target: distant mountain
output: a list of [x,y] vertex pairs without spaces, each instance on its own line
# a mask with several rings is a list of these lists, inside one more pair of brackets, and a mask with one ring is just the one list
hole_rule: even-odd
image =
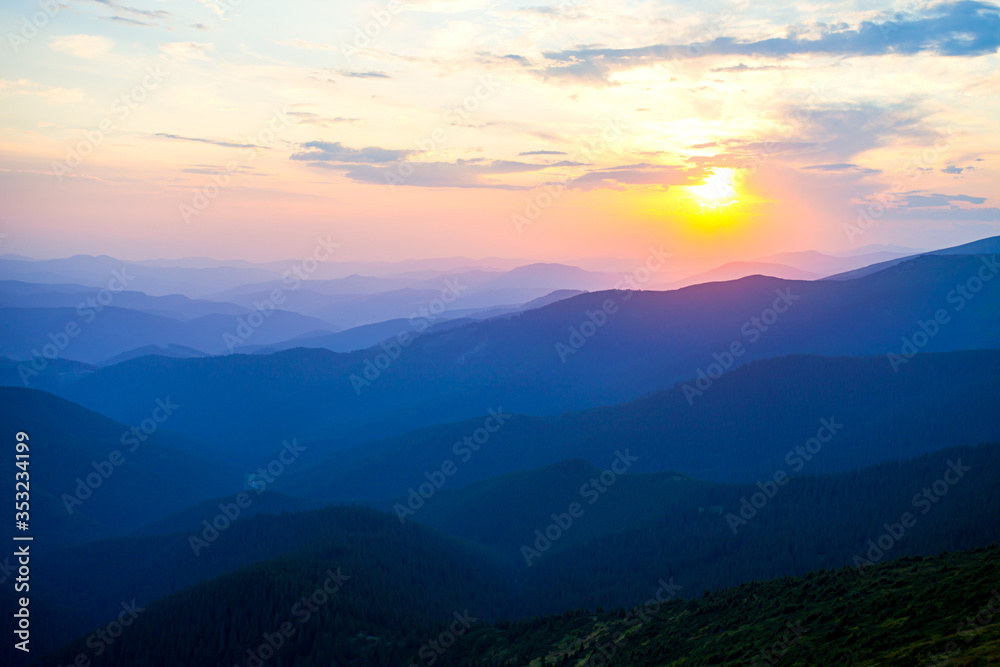
[[175,358],[191,358],[209,356],[205,353],[195,349],[179,345],[169,344],[164,346],[153,345],[145,346],[124,352],[109,359],[99,364],[101,366],[108,366],[117,364],[132,359],[152,355]]
[[621,275],[585,271],[581,268],[557,264],[534,264],[516,268],[507,272],[475,270],[443,273],[430,278],[405,278],[401,276],[367,277],[354,275],[339,279],[300,281],[293,290],[287,282],[277,281],[243,286],[213,295],[216,300],[232,301],[246,307],[266,298],[275,289],[283,289],[285,299],[281,308],[324,320],[344,329],[398,319],[429,318],[436,321],[466,316],[477,311],[520,304],[545,297],[554,291],[608,289],[621,280]]
[[770,262],[784,265],[824,276],[847,271],[906,256],[912,256],[914,252],[900,251],[874,251],[854,254],[846,256],[839,256],[826,254],[815,251],[791,252],[781,253],[762,258],[758,262]]
[[[127,532],[208,497],[214,497],[239,488],[243,482],[242,471],[212,460],[218,452],[208,445],[169,433],[170,419],[188,407],[174,402],[169,394],[147,405],[145,420],[136,420],[133,426],[114,421],[44,392],[20,388],[0,388],[0,420],[10,431],[12,439],[15,431],[24,431],[30,436],[31,510],[33,534],[53,544],[84,541]],[[5,472],[0,487],[12,497],[15,471],[13,454],[3,465]]]
[[925,249],[911,248],[897,245],[887,244],[868,244],[847,251],[837,252],[830,252],[831,255],[839,257],[853,257],[882,252],[897,254],[903,256],[911,256],[927,252]]
[[703,283],[735,280],[749,276],[761,275],[792,280],[812,280],[822,277],[822,273],[805,270],[782,264],[761,262],[748,262],[740,261],[728,263],[706,272],[697,274],[676,282],[672,282],[669,287],[674,289]]
[[142,347],[172,345],[217,354],[237,351],[244,343],[263,344],[279,341],[329,326],[326,322],[283,310],[260,311],[255,315],[256,323],[250,315],[208,315],[186,320],[180,320],[115,306],[106,307],[62,308],[0,308],[0,354],[14,359],[27,360],[55,355],[61,358],[96,364]]
[[325,349],[336,352],[349,352],[371,348],[388,339],[395,338],[404,333],[415,335],[425,332],[444,331],[454,327],[493,317],[506,316],[538,308],[581,293],[573,290],[558,290],[521,305],[498,306],[479,311],[456,311],[448,315],[464,315],[453,319],[415,317],[411,319],[400,318],[361,326],[330,334],[300,336],[283,342],[260,346],[246,346],[241,350],[246,353],[267,354],[299,347]]
[[99,256],[79,255],[63,259],[31,260],[0,259],[0,280],[14,280],[39,283],[73,283],[105,289],[118,276],[116,285],[124,285],[125,289],[157,296],[179,294],[192,298],[198,298],[243,284],[277,278],[282,275],[262,268],[225,266],[207,267],[167,267],[138,264],[103,255]]
[[21,387],[27,387],[53,393],[75,382],[97,369],[96,365],[58,358],[54,359],[46,359],[45,367],[35,372],[31,365],[24,362],[0,356],[0,386]]
[[244,520],[261,514],[272,515],[318,509],[329,505],[328,501],[308,499],[279,493],[265,489],[259,493],[251,488],[225,496],[199,502],[132,531],[129,535],[138,536],[171,535],[176,533],[197,534],[204,529],[204,520],[213,518],[220,513],[220,506],[231,505],[235,503],[240,493],[245,493],[250,500],[248,505],[240,508],[239,517]]
[[[446,460],[458,468],[446,479],[449,489],[526,468],[548,465],[569,458],[581,458],[604,468],[626,448],[637,459],[629,472],[675,470],[706,480],[752,483],[795,465],[813,474],[837,472],[920,454],[945,446],[1000,439],[1000,351],[971,351],[958,353],[918,355],[896,374],[884,358],[790,357],[757,361],[720,377],[692,406],[681,386],[625,404],[545,417],[511,415],[482,445],[467,440],[486,423],[486,415],[454,424],[445,424],[327,454],[326,459],[300,466],[276,483],[286,492],[341,501],[401,497],[425,482],[424,471],[434,476]],[[818,435],[835,440],[814,457],[794,453]],[[823,423],[842,425],[835,435]]]
[[[246,451],[294,435],[305,441],[325,439],[339,447],[483,414],[490,406],[514,413],[547,414],[633,400],[639,396],[750,361],[790,354],[879,355],[904,352],[903,341],[923,332],[919,326],[943,309],[948,319],[919,349],[922,353],[1000,347],[1000,289],[985,288],[956,308],[954,289],[983,267],[984,258],[975,256],[924,256],[859,280],[801,282],[759,277],[696,286],[668,292],[598,292],[583,294],[507,318],[496,318],[418,337],[404,345],[339,354],[323,350],[291,350],[266,356],[235,356],[201,359],[140,358],[95,372],[60,392],[66,397],[124,422],[142,418],[151,400],[169,394],[191,406],[171,428]],[[881,359],[887,373],[892,371],[888,359]]]
[[877,273],[898,265],[903,262],[910,261],[917,257],[932,255],[992,255],[1000,253],[1000,235],[952,247],[903,257],[873,264],[862,268],[829,276],[826,280],[853,280]]
[[176,294],[161,296],[150,296],[141,292],[126,290],[112,292],[110,302],[100,303],[97,298],[106,299],[107,295],[101,293],[102,288],[65,284],[28,283],[19,281],[0,281],[0,307],[25,308],[91,308],[95,302],[105,306],[113,304],[117,307],[130,309],[181,320],[189,320],[208,315],[219,314],[235,316],[248,314],[250,310],[232,303],[215,301],[195,300]]

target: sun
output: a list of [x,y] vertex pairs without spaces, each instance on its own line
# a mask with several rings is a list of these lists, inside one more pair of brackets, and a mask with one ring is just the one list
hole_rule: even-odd
[[736,185],[736,169],[730,168],[715,168],[702,184],[686,187],[687,191],[701,203],[702,207],[714,209],[738,203]]

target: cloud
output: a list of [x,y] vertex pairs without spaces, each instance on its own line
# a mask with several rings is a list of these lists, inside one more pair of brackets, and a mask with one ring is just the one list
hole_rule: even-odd
[[771,65],[749,66],[741,62],[737,65],[733,66],[711,68],[710,71],[714,73],[721,72],[737,72],[756,71],[779,70],[786,70],[791,68],[785,66]]
[[207,54],[214,49],[214,44],[210,43],[202,43],[190,41],[178,42],[163,43],[159,44],[160,50],[169,56],[180,59],[192,59],[207,60]]
[[357,149],[347,147],[340,143],[313,141],[302,145],[303,150],[290,156],[291,160],[306,161],[310,167],[337,171],[355,182],[371,184],[392,184],[420,187],[483,188],[513,190],[531,189],[527,186],[507,184],[495,177],[511,174],[535,172],[558,167],[581,166],[578,162],[562,161],[550,164],[535,164],[509,160],[461,159],[451,162],[423,162],[407,160],[415,151],[368,147]]
[[648,65],[663,61],[716,56],[736,56],[774,58],[778,59],[801,54],[821,54],[845,56],[875,56],[891,54],[911,55],[926,52],[955,57],[969,57],[994,54],[1000,46],[1000,7],[972,0],[962,0],[929,7],[922,16],[896,14],[878,22],[866,21],[854,28],[843,25],[822,27],[816,38],[798,37],[799,31],[791,27],[783,32],[792,36],[774,37],[746,42],[725,35],[706,42],[687,44],[659,44],[634,48],[584,48],[543,52],[550,64],[541,70],[542,76],[572,79],[597,85],[610,85],[609,76],[615,72]]
[[289,159],[314,163],[373,164],[395,162],[403,159],[417,151],[389,149],[371,146],[358,149],[346,147],[340,142],[311,141],[301,144],[300,148],[305,149],[291,155]]
[[494,180],[482,180],[486,177],[540,169],[539,165],[516,165],[502,161],[498,161],[491,163],[477,164],[470,161],[460,160],[456,162],[407,162],[408,168],[402,172],[410,175],[402,178],[398,164],[390,166],[372,165],[333,165],[322,163],[311,165],[343,170],[345,176],[356,182],[374,184],[393,184],[421,187],[479,188],[514,190],[529,189],[525,186],[511,185]]
[[283,42],[284,44],[298,48],[317,50],[324,50],[339,51],[340,49],[336,45],[325,44],[299,39],[291,39]]
[[377,71],[342,71],[341,74],[346,77],[363,78],[392,78],[391,76],[383,72]]
[[922,194],[908,194],[904,197],[902,205],[908,207],[939,207],[948,206],[955,202],[964,202],[976,205],[984,204],[987,198],[964,195],[950,195],[935,193],[926,195]]
[[[153,25],[149,21],[167,22],[171,16],[170,12],[163,10],[151,10],[141,9],[121,4],[115,0],[91,0],[89,1],[115,11],[116,13],[109,17],[105,17],[109,20],[137,25],[148,26]],[[125,14],[125,17],[118,14]]]
[[629,185],[639,185],[660,186],[666,189],[673,185],[685,185],[695,183],[706,174],[705,170],[699,167],[669,166],[641,163],[594,170],[567,182],[568,187],[585,190],[604,189],[624,190]]
[[320,127],[331,128],[346,124],[355,125],[362,125],[366,122],[363,118],[347,117],[325,117],[312,112],[302,111],[290,111],[285,114],[296,119],[298,124],[302,124],[315,125]]
[[101,56],[109,52],[114,45],[113,41],[106,37],[98,35],[78,34],[74,35],[65,35],[53,37],[50,42],[50,48],[55,51],[83,59],[88,59]]
[[211,175],[219,175],[237,173],[251,175],[260,175],[257,169],[251,166],[239,165],[234,168],[222,167],[215,165],[198,165],[182,169],[181,171],[185,173],[191,173]]
[[12,80],[0,79],[0,97],[8,95],[23,95],[36,96],[44,99],[47,103],[59,106],[72,106],[82,103],[86,98],[85,92],[77,88],[69,89],[58,87],[49,87],[24,79]]
[[872,174],[881,173],[882,170],[863,167],[856,164],[848,163],[836,163],[832,164],[822,164],[805,166],[801,169],[812,170],[816,170],[832,172],[845,171],[853,171],[865,174]]
[[551,155],[564,155],[568,154],[562,151],[541,150],[532,151],[522,152],[517,155],[521,156]]
[[940,170],[942,173],[955,175],[959,175],[966,171],[974,171],[976,167],[972,166],[959,167],[955,165],[948,165]]
[[230,148],[264,148],[253,144],[249,144],[193,137],[188,137],[165,133],[156,133],[155,136],[170,139],[184,141],[203,143]]

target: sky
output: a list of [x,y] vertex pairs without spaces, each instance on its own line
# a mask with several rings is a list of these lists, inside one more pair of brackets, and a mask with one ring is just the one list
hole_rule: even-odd
[[336,2],[237,0],[94,0],[57,3],[5,1],[0,9],[0,252],[41,258],[102,253],[128,259],[201,256],[262,261],[306,256],[321,238],[333,238],[345,260],[499,256],[579,263],[602,258],[642,258],[654,247],[684,258],[727,261],[807,249],[844,253],[872,243],[933,249],[1000,234],[1000,8],[979,2],[639,2],[427,0]]

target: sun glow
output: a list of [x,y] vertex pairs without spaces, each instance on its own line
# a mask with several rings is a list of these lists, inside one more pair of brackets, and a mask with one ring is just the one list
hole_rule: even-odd
[[703,208],[715,209],[738,203],[736,184],[736,170],[732,168],[715,168],[713,172],[701,185],[687,186],[687,191],[696,198]]

